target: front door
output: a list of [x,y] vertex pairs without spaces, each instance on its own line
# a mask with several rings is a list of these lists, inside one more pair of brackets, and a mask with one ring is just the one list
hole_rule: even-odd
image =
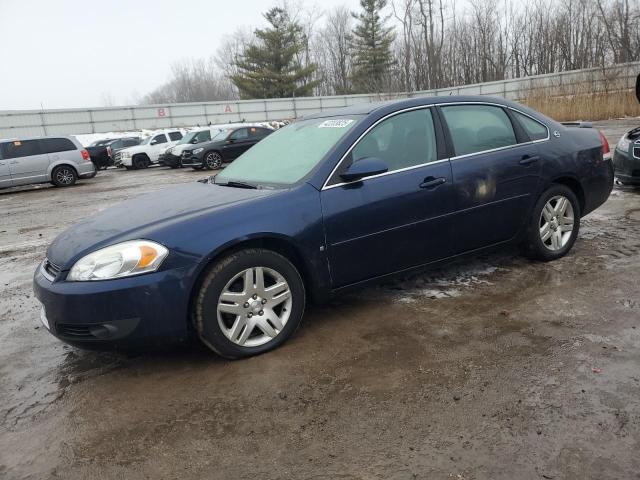
[[250,148],[255,142],[250,136],[248,128],[241,128],[232,132],[228,137],[227,142],[223,148],[223,155],[225,160],[233,160]]
[[8,165],[13,185],[19,185],[46,181],[49,164],[49,157],[41,148],[39,140],[17,140],[2,144],[2,158]]
[[526,220],[535,198],[540,178],[541,164],[537,148],[513,122],[505,110],[498,106],[478,104],[442,106],[441,111],[453,145],[455,155],[451,160],[456,201],[455,232],[455,253],[466,252],[512,239],[520,230]]
[[[454,209],[454,201],[450,161],[438,157],[434,124],[431,109],[425,108],[390,116],[377,125],[354,146],[321,193],[324,223],[333,288],[337,288],[441,259],[451,254],[451,214]],[[390,170],[386,173],[347,184],[338,175],[352,163],[366,157],[376,157],[384,160]]]

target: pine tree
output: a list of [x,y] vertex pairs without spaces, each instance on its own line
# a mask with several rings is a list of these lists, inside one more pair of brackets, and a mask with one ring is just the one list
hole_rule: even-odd
[[316,69],[316,64],[311,64],[305,67],[301,65],[298,59],[306,44],[307,40],[300,25],[291,20],[286,10],[276,7],[269,10],[264,16],[270,26],[264,29],[256,29],[255,34],[258,41],[246,47],[242,55],[234,62],[239,72],[230,77],[243,99],[258,98],[283,98],[310,95],[317,83],[310,80]]
[[381,11],[387,6],[387,0],[360,0],[361,12],[352,14],[358,23],[353,33],[353,40],[351,45],[353,60],[353,71],[352,80],[356,91],[366,93],[379,91],[383,88],[391,67],[394,63],[391,47],[395,37],[392,27],[385,27],[386,19],[381,17]]

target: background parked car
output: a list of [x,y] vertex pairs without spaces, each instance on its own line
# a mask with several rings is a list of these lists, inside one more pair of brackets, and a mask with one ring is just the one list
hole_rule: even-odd
[[[640,185],[640,127],[636,127],[625,134],[615,147],[613,159],[616,177],[620,183],[634,185]],[[638,75],[636,82],[636,97],[640,103],[640,75]]]
[[190,166],[195,169],[217,169],[224,163],[232,161],[268,135],[274,132],[272,129],[259,126],[243,126],[227,129],[222,131],[208,142],[200,145],[196,148],[191,148],[185,149],[182,153],[182,166]]
[[125,148],[139,145],[141,140],[139,137],[123,137],[121,138],[115,138],[98,140],[94,142],[87,147],[86,148],[90,155],[92,161],[98,170],[105,169],[109,166],[112,166],[114,163],[113,159],[116,153]]
[[183,133],[177,130],[158,132],[142,140],[139,145],[123,149],[115,155],[114,161],[114,165],[118,166],[122,166],[128,169],[137,169],[146,168],[153,164],[157,163],[160,153],[168,147],[174,145],[183,138]]
[[188,132],[184,137],[173,146],[167,148],[159,155],[158,163],[173,168],[179,168],[181,165],[180,159],[181,161],[182,152],[188,147],[209,141],[219,133],[222,129],[216,126],[210,126],[212,127],[201,128]]
[[96,170],[88,152],[75,137],[68,136],[66,137],[42,137],[6,140],[0,140],[0,188],[14,186],[50,182],[57,186],[72,186],[78,178],[90,178],[96,175]]

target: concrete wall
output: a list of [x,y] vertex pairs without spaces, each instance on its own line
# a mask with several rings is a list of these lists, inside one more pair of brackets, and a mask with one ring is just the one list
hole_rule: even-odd
[[488,95],[499,96],[516,101],[527,97],[532,90],[546,89],[551,94],[560,94],[574,86],[584,84],[588,92],[612,88],[619,89],[632,89],[640,69],[640,61],[603,69],[592,69],[573,71],[433,90],[404,93],[351,95],[257,100],[213,102],[104,108],[15,111],[0,111],[0,138],[48,135],[74,135],[171,127],[181,127],[242,121],[251,122],[290,119],[339,107],[396,98],[426,97],[441,95]]

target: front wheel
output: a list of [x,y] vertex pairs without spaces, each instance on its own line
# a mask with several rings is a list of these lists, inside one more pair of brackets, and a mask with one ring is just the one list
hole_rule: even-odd
[[75,170],[70,166],[66,165],[62,165],[55,168],[52,172],[52,177],[51,181],[54,186],[59,187],[64,187],[71,186],[75,184],[77,180],[77,175]]
[[265,249],[245,249],[232,254],[220,260],[209,269],[197,294],[193,314],[193,322],[201,340],[214,351],[226,358],[242,358],[263,353],[279,346],[293,334],[301,321],[305,306],[305,289],[300,274],[292,263],[280,254]]
[[541,195],[536,204],[526,232],[525,247],[526,253],[531,257],[538,260],[549,261],[561,258],[569,252],[576,240],[580,225],[580,205],[574,192],[565,185],[554,185],[548,189]]
[[203,164],[206,169],[210,170],[219,169],[222,164],[222,156],[217,152],[208,152],[204,158]]

